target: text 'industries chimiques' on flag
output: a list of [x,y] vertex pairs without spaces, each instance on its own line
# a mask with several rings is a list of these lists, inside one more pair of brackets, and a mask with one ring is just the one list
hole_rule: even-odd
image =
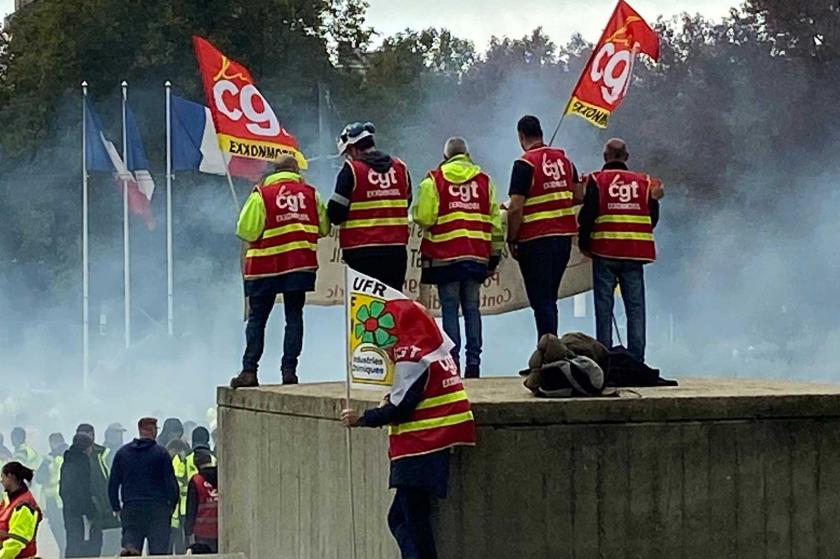
[[633,8],[623,0],[619,1],[606,28],[582,74],[573,92],[566,109],[566,114],[573,114],[582,118],[600,128],[606,128],[611,114],[621,103],[630,85],[634,62],[637,54],[644,54],[656,61],[659,55],[659,40],[657,35]]
[[224,151],[236,156],[272,161],[277,160],[282,154],[294,155],[302,169],[307,167],[306,161],[299,149],[296,139],[284,129],[268,102],[255,85],[249,71],[243,66],[227,57],[202,37],[193,36],[193,43],[201,74],[208,105],[211,111],[220,147]]

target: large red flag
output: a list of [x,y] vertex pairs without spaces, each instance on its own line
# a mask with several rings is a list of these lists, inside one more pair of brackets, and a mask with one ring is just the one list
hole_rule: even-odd
[[300,151],[296,139],[284,129],[270,105],[257,88],[248,70],[240,64],[228,58],[205,39],[194,35],[193,43],[203,82],[208,105],[211,111],[221,149],[236,156],[269,161],[274,161],[282,154],[294,155],[302,169],[307,167],[306,160]]
[[637,54],[645,54],[656,61],[659,55],[659,40],[657,35],[633,8],[623,0],[619,0],[606,28],[582,74],[569,101],[565,113],[576,115],[601,128],[606,128],[611,114],[620,104],[627,92],[631,79],[634,61]]

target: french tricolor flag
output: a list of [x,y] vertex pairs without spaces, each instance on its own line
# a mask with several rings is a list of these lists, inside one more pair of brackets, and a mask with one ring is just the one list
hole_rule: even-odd
[[172,143],[171,150],[173,171],[194,170],[209,174],[226,175],[225,168],[226,161],[231,175],[257,181],[261,179],[267,165],[265,161],[237,157],[224,154],[219,147],[215,128],[209,107],[172,95],[171,100]]

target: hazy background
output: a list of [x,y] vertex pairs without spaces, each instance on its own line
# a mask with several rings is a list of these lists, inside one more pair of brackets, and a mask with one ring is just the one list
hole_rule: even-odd
[[[569,3],[537,2],[526,11],[498,2],[466,2],[457,7],[373,0],[366,16],[355,4],[297,1],[300,19],[291,25],[271,2],[114,2],[100,0],[79,11],[43,0],[15,16],[0,46],[0,426],[4,434],[18,423],[40,432],[34,437],[43,445],[49,430],[69,432],[80,421],[129,424],[148,414],[206,421],[216,387],[238,371],[244,340],[234,209],[224,180],[192,173],[177,174],[174,184],[176,279],[176,337],[166,336],[163,80],[172,79],[179,94],[202,101],[189,35],[201,33],[247,67],[308,156],[331,153],[334,137],[348,120],[372,120],[378,125],[380,147],[407,160],[416,183],[439,159],[443,141],[453,133],[467,136],[475,160],[494,176],[504,199],[512,161],[519,155],[514,124],[525,112],[539,115],[549,135],[613,3],[592,2],[579,12]],[[637,65],[637,79],[606,132],[568,118],[557,140],[583,173],[599,168],[602,141],[617,134],[630,142],[631,166],[661,176],[668,188],[657,236],[660,261],[647,268],[649,361],[667,376],[754,376],[837,382],[838,232],[837,158],[838,14],[830,2],[753,1],[729,14],[725,2],[634,2],[634,6],[661,32],[663,53],[659,66]],[[91,99],[111,138],[119,140],[117,83],[128,78],[130,102],[139,122],[158,188],[152,206],[159,227],[149,232],[138,218],[131,221],[134,347],[123,350],[121,198],[110,177],[94,174],[91,181],[91,335],[95,369],[88,394],[81,387],[80,138],[78,82],[91,81]],[[299,370],[302,382],[343,379],[342,308],[307,307],[305,345]],[[525,364],[535,337],[530,309],[484,319],[484,374],[512,374]],[[270,322],[261,371],[262,382],[278,382],[283,320],[280,308]],[[574,318],[571,301],[561,302],[561,330],[595,331],[590,296],[585,317]],[[328,197],[339,161],[314,164],[308,177]],[[236,186],[242,200],[250,186],[240,180]],[[685,9],[702,14],[671,16]],[[148,26],[129,24],[145,16]]]

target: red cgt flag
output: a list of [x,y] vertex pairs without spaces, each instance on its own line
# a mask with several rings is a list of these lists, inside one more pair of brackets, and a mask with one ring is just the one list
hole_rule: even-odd
[[623,0],[619,0],[603,34],[593,51],[593,55],[585,67],[566,108],[565,114],[573,114],[582,118],[600,128],[606,128],[611,114],[621,103],[630,85],[634,61],[637,54],[644,54],[656,61],[659,55],[659,38],[652,29],[631,6]]
[[228,58],[202,37],[193,36],[193,44],[201,74],[208,105],[212,114],[220,149],[235,156],[268,161],[274,161],[283,154],[294,155],[302,169],[307,167],[306,160],[300,151],[296,139],[284,129],[270,105],[257,88],[249,72],[244,66]]

